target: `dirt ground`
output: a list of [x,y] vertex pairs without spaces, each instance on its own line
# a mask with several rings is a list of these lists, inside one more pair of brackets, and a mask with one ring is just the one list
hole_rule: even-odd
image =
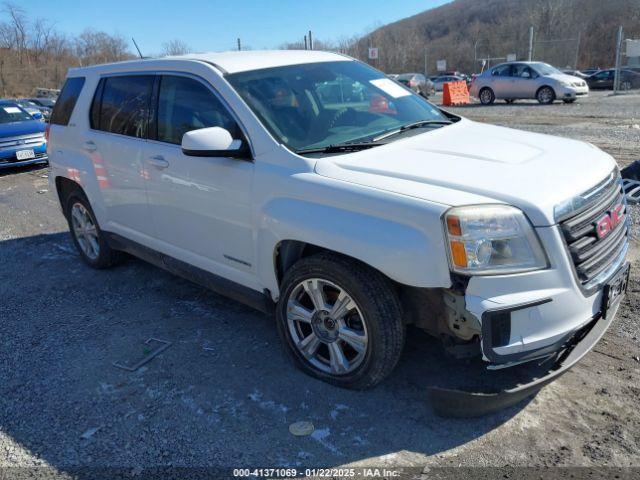
[[[636,240],[629,255],[633,264],[631,284],[615,322],[602,341],[577,366],[533,398],[498,413],[477,419],[456,420],[437,417],[426,400],[425,386],[445,376],[474,371],[466,366],[447,364],[437,343],[418,331],[411,329],[402,362],[389,380],[367,393],[342,390],[306,377],[288,362],[280,346],[272,319],[134,259],[109,271],[93,271],[82,264],[73,250],[62,215],[47,182],[47,168],[0,172],[0,437],[0,468],[39,467],[63,477],[83,467],[81,478],[94,478],[94,468],[118,468],[135,476],[147,467],[323,467],[346,466],[415,467],[426,478],[436,478],[437,467],[631,467],[640,467],[640,331],[638,313],[640,302],[640,256]],[[593,95],[572,105],[539,106],[525,101],[507,105],[457,107],[450,110],[472,119],[590,141],[615,156],[622,166],[640,157],[640,96]],[[151,337],[172,343],[165,351],[133,373],[118,368],[112,362],[136,362],[157,346],[143,343]],[[314,422],[315,432],[300,438],[289,434],[289,424],[302,420]],[[472,469],[462,476],[484,478],[482,471]]]

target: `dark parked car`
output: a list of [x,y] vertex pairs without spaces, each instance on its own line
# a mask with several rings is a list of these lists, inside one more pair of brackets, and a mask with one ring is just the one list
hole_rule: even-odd
[[[608,69],[597,72],[586,79],[588,84],[591,89],[614,89],[615,69]],[[640,88],[640,73],[625,69],[620,71],[620,89],[623,90],[635,89]]]
[[48,157],[46,151],[45,124],[41,120],[37,120],[22,107],[14,102],[0,101],[0,168],[26,165],[36,163],[48,163]]

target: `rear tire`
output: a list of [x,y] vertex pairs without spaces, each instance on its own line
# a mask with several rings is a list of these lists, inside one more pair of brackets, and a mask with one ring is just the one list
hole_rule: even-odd
[[554,90],[548,86],[543,86],[538,90],[536,94],[536,98],[540,104],[547,105],[552,104],[556,97]]
[[67,218],[72,239],[83,261],[92,268],[99,269],[105,269],[121,262],[124,257],[123,253],[112,249],[109,245],[105,235],[100,228],[90,204],[85,195],[80,191],[76,191],[67,198],[65,209],[65,214]]
[[405,330],[400,302],[391,281],[379,272],[353,259],[328,252],[324,252],[299,260],[285,273],[281,287],[281,294],[276,310],[278,331],[287,352],[298,368],[311,376],[340,387],[361,390],[373,387],[389,375],[396,365],[402,353],[405,337]]
[[479,95],[480,102],[484,105],[489,105],[494,103],[495,99],[495,95],[492,89],[488,87],[485,87],[480,90]]

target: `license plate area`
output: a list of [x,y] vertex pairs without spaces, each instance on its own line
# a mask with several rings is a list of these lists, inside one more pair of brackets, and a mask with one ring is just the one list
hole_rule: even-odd
[[626,292],[628,284],[630,272],[630,264],[628,263],[622,266],[605,286],[603,290],[602,311],[603,318],[607,318],[608,313],[614,305],[623,298]]
[[17,160],[24,160],[33,159],[35,158],[35,154],[33,149],[30,149],[26,150],[21,150],[16,152],[16,156]]

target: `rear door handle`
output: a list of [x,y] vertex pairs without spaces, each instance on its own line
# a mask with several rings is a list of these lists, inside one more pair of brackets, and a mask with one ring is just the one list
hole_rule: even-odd
[[83,147],[86,151],[91,152],[95,152],[97,149],[97,145],[92,141],[86,141],[85,143],[84,141]]
[[164,157],[160,155],[155,155],[157,156],[151,156],[149,159],[149,163],[159,169],[164,169],[168,167],[169,163]]

